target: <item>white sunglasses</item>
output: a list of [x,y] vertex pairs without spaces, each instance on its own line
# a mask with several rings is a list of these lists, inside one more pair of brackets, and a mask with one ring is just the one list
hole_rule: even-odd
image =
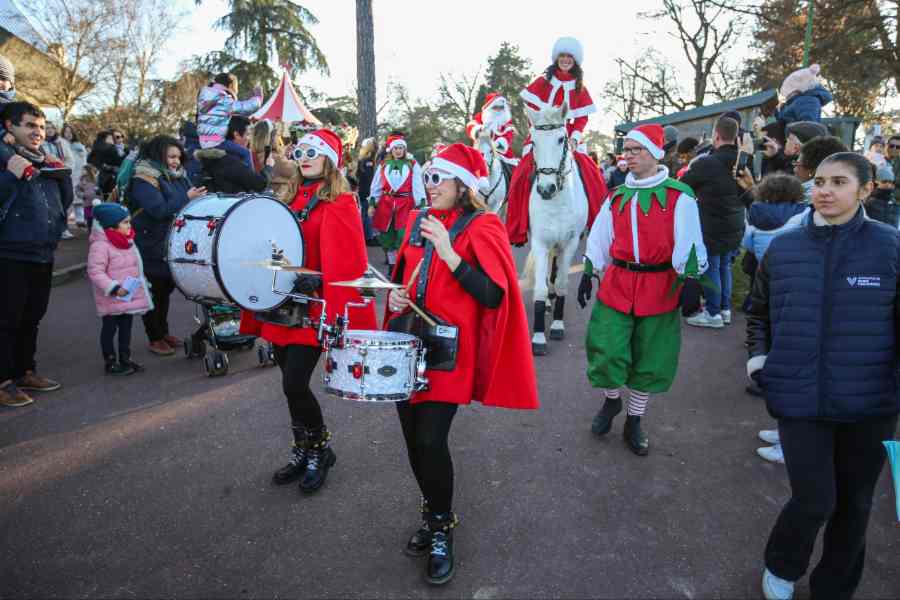
[[429,170],[424,173],[424,177],[426,185],[437,186],[441,184],[445,180],[454,178],[456,176],[439,170]]
[[304,160],[314,160],[323,154],[319,149],[310,146],[305,148],[301,147],[298,147],[293,150],[292,155],[293,159],[297,161]]

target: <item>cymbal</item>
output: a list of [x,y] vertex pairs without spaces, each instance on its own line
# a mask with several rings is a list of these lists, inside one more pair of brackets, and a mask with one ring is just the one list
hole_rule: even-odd
[[284,261],[278,261],[265,260],[261,261],[247,261],[240,263],[244,266],[253,266],[267,269],[275,271],[282,271],[314,275],[321,275],[321,272],[303,267],[290,265],[290,264]]
[[402,285],[383,281],[373,277],[365,277],[365,276],[354,280],[335,282],[331,282],[330,285],[342,287],[350,287],[360,289],[368,289],[372,290],[385,289],[399,289],[404,287]]

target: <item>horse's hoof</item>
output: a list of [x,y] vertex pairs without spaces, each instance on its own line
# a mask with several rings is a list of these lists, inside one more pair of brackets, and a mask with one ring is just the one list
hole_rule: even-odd
[[564,329],[555,329],[551,328],[549,332],[549,339],[554,340],[563,340],[565,336],[565,332]]
[[532,350],[534,356],[545,356],[547,353],[547,345],[545,342],[544,344],[532,343]]

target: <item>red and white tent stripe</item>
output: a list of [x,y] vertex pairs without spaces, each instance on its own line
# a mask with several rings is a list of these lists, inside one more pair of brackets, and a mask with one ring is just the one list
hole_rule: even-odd
[[280,83],[275,92],[261,108],[251,116],[252,119],[261,120],[266,119],[288,123],[301,122],[308,126],[321,128],[322,124],[304,105],[300,99],[289,78],[287,70],[285,70]]

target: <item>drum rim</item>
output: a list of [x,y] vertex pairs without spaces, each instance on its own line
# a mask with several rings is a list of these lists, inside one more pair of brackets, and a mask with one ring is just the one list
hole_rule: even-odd
[[384,330],[360,330],[345,330],[343,340],[343,347],[356,347],[363,346],[363,344],[357,344],[351,343],[356,340],[352,337],[361,333],[378,332],[384,334],[401,335],[410,338],[403,340],[391,340],[379,341],[374,339],[370,340],[365,340],[369,343],[364,344],[365,347],[374,347],[394,349],[421,349],[422,345],[422,340],[418,337],[408,333],[388,331]]
[[380,403],[408,401],[412,396],[412,390],[408,393],[382,394],[373,394],[367,397],[352,392],[348,392],[326,385],[324,389],[326,393],[341,399],[363,402]]

